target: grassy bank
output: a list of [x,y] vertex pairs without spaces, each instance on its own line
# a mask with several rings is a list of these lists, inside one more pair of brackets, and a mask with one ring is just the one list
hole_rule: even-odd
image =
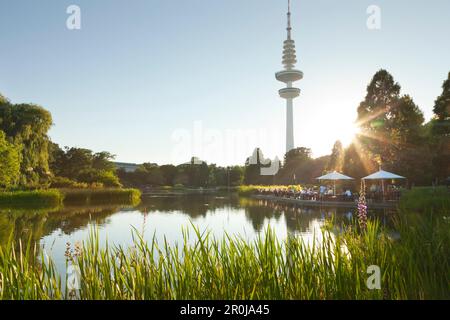
[[[399,241],[392,240],[377,222],[369,222],[367,232],[361,233],[355,225],[336,235],[323,229],[323,244],[319,249],[306,245],[299,237],[280,242],[269,229],[256,241],[249,243],[242,239],[226,237],[219,239],[197,232],[194,236],[197,242],[193,245],[187,245],[189,235],[185,232],[185,241],[178,247],[154,241],[147,243],[134,233],[134,245],[128,248],[111,246],[101,249],[96,231],[92,231],[90,239],[69,258],[80,268],[81,286],[78,297],[82,299],[450,299],[450,285],[447,278],[450,273],[450,237],[448,220],[430,214],[414,216],[414,223],[403,216],[396,222],[400,237]],[[0,249],[0,299],[59,299],[64,297],[64,290],[52,262],[42,255],[40,264],[30,248],[16,250],[17,246],[10,244]],[[367,268],[372,265],[380,266],[381,289],[368,289],[366,282],[368,278]]]
[[0,192],[0,208],[25,209],[44,209],[57,208],[64,204],[71,205],[94,205],[109,204],[136,205],[140,203],[141,194],[139,190],[135,189],[50,189],[48,190],[18,191],[6,192]]
[[84,204],[88,205],[109,204],[120,204],[137,205],[140,201],[141,194],[139,190],[135,189],[62,189],[61,191],[64,196],[64,204]]
[[446,187],[416,187],[403,193],[399,203],[400,208],[406,211],[418,212],[422,212],[432,210],[436,212],[441,212],[450,213],[450,189]]
[[63,197],[62,193],[54,189],[49,190],[44,190],[22,191],[4,192],[0,192],[0,207],[9,208],[52,208],[57,207],[61,205],[63,201]]

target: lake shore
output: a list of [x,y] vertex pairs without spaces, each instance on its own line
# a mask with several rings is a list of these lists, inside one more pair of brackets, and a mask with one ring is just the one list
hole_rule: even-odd
[[[326,207],[332,207],[353,208],[357,208],[357,202],[351,201],[331,201],[309,200],[305,200],[289,198],[273,196],[265,195],[251,195],[252,198],[256,199],[287,203],[293,204],[297,204],[303,206]],[[386,202],[382,203],[368,202],[367,204],[368,208],[372,209],[376,209],[395,208],[398,204],[398,202]]]
[[141,192],[136,189],[103,189],[45,189],[25,191],[20,191],[0,192],[0,208],[28,208],[39,209],[46,208],[48,209],[55,208],[70,204],[87,205],[94,204],[132,204],[136,205],[140,202],[141,196]]

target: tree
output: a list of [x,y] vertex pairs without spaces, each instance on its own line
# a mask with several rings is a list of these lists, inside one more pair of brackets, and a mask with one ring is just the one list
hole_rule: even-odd
[[450,73],[449,71],[447,80],[445,80],[442,86],[443,91],[441,95],[436,99],[435,104],[433,109],[435,117],[435,120],[433,124],[433,133],[436,135],[450,135]]
[[422,112],[409,96],[405,95],[400,98],[395,107],[391,112],[391,116],[389,120],[389,128],[390,142],[392,146],[394,158],[391,163],[386,163],[385,168],[392,170],[401,175],[408,177],[409,182],[416,184],[427,184],[431,183],[432,177],[432,164],[431,151],[423,127],[424,117]]
[[20,165],[19,156],[20,152],[18,148],[6,140],[6,136],[4,132],[0,130],[0,187],[5,188],[13,186],[17,184],[20,174]]
[[358,138],[360,147],[357,151],[363,155],[363,164],[370,163],[367,159],[376,160],[384,169],[391,169],[409,178],[410,182],[426,181],[425,175],[416,174],[422,170],[428,168],[418,161],[409,161],[415,157],[420,157],[420,153],[425,150],[426,140],[423,127],[424,115],[409,95],[400,96],[400,86],[386,70],[380,70],[374,76],[367,89],[367,94],[365,99],[358,108],[358,119],[361,129],[361,133]]
[[92,158],[92,168],[96,170],[106,171],[110,172],[114,172],[116,170],[116,166],[113,162],[116,156],[106,151],[102,151],[102,152],[95,153]]
[[357,140],[355,142],[349,145],[345,150],[343,164],[343,171],[345,174],[357,179],[359,179],[378,169],[377,164],[372,160],[361,150],[357,146]]
[[9,103],[8,99],[5,97],[0,93],[0,104],[5,104]]
[[161,165],[160,168],[164,180],[164,184],[168,186],[174,186],[175,182],[175,179],[177,175],[178,171],[177,167],[173,165]]
[[337,140],[334,145],[332,151],[329,161],[327,165],[327,171],[338,171],[338,172],[342,171],[344,156],[344,150],[342,144],[339,140]]
[[397,102],[390,112],[387,130],[391,140],[400,145],[422,142],[417,140],[421,138],[422,132],[422,125],[424,121],[424,117],[422,112],[409,95],[403,95]]
[[357,110],[358,114],[358,121],[362,134],[360,140],[362,145],[370,154],[373,158],[377,158],[380,163],[390,163],[393,159],[392,149],[390,144],[389,127],[389,121],[391,116],[391,112],[394,108],[398,101],[400,92],[400,86],[386,70],[380,69],[373,77],[367,88],[367,93],[363,102],[361,102]]
[[227,168],[219,167],[218,167],[214,164],[210,164],[212,165],[209,165],[209,171],[208,186],[223,186],[227,184]]
[[285,165],[292,163],[299,162],[300,162],[311,159],[311,149],[303,147],[299,147],[291,150],[286,153],[284,157],[284,161]]
[[20,169],[19,184],[23,186],[38,186],[48,180],[50,176],[48,161],[48,146],[49,140],[47,133],[52,124],[52,118],[50,113],[41,107],[33,104],[10,104],[3,96],[0,100],[0,130],[4,131],[9,142],[17,146],[21,146],[20,151]]
[[434,115],[434,119],[431,120],[431,134],[430,141],[434,151],[433,164],[433,169],[434,175],[438,182],[442,182],[450,176],[450,71],[447,80],[445,80],[442,87],[444,92],[436,99],[434,109],[433,107]]
[[158,165],[153,163],[145,163],[142,165],[145,170],[144,171],[144,184],[154,186],[160,186],[164,184],[164,177]]
[[208,185],[209,171],[208,165],[204,162],[200,164],[195,164],[194,162],[190,162],[192,163],[187,166],[186,171],[188,175],[188,183],[190,186],[197,187],[207,187]]
[[53,174],[57,176],[62,176],[61,175],[60,171],[64,164],[65,158],[65,150],[61,149],[59,145],[55,143],[50,141],[48,145],[49,165],[50,170]]
[[64,154],[60,167],[55,170],[56,175],[79,181],[80,175],[91,170],[93,163],[93,158],[92,151],[88,149],[82,148],[69,147],[65,147]]
[[71,147],[73,148],[66,147],[62,150],[56,143],[51,143],[48,148],[50,168],[55,176],[67,178],[77,182],[94,183],[100,183],[107,187],[120,187],[121,184],[116,173],[116,167],[112,161],[114,159],[114,155],[104,151],[95,153],[88,149]]
[[[239,166],[232,166],[234,167],[228,168],[228,174],[227,181],[229,178],[229,182],[230,186],[238,186],[242,184],[243,183],[244,175],[244,168]],[[228,180],[227,183],[224,185],[228,185]]]
[[322,158],[317,161],[311,158],[311,149],[303,147],[299,147],[291,150],[285,154],[283,165],[276,177],[276,182],[282,184],[305,183],[309,183],[314,182],[314,178],[320,175],[320,174],[325,168],[326,164],[328,161],[328,156],[326,159]]

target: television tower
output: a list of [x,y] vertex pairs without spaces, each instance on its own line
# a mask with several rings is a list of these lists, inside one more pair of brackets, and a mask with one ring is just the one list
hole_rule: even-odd
[[284,70],[276,73],[276,79],[286,84],[285,88],[279,90],[279,94],[281,98],[286,99],[286,153],[294,148],[294,139],[293,116],[293,99],[300,95],[300,89],[292,86],[293,82],[303,79],[303,72],[295,69],[295,63],[297,63],[296,57],[295,42],[291,37],[291,1],[288,0],[287,27],[287,39],[284,41],[282,63],[284,67]]

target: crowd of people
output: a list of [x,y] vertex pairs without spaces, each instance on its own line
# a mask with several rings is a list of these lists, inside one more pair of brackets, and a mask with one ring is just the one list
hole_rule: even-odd
[[370,199],[376,202],[387,201],[398,201],[400,198],[401,192],[399,187],[394,185],[387,185],[385,189],[383,191],[383,189],[380,185],[376,184],[372,184],[368,189],[366,192],[366,198]]
[[306,188],[284,188],[280,187],[268,188],[262,188],[258,190],[258,193],[262,195],[268,195],[293,199],[305,200],[320,201],[354,201],[358,197],[349,189],[343,189],[339,191],[341,192],[335,194],[334,188],[329,186],[322,186],[317,187],[317,186]]
[[[258,189],[258,194],[293,199],[317,201],[345,201],[354,202],[358,200],[359,194],[354,192],[349,188],[334,188],[333,186],[321,185],[319,186],[304,187],[296,186],[292,186],[288,187],[282,186],[267,187]],[[399,187],[394,185],[388,185],[384,188],[378,184],[372,184],[366,188],[366,198],[368,202],[376,202],[397,201],[400,199],[401,191]]]

